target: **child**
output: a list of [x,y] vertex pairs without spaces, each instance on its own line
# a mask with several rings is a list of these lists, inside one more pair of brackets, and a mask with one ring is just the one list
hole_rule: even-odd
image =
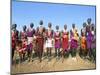
[[83,26],[83,28],[81,30],[81,35],[84,33],[86,37],[86,27],[87,25],[84,21]]
[[24,40],[23,42],[19,40],[17,43],[16,48],[16,49],[19,54],[20,60],[20,64],[24,59],[24,57],[27,46],[26,42]]
[[46,42],[47,54],[47,55],[50,61],[51,51],[53,46],[52,45],[53,41],[52,40],[53,34],[53,30],[51,28],[52,24],[50,23],[48,23],[48,29],[46,33],[46,38],[47,38]]
[[83,31],[81,38],[81,55],[79,56],[83,56],[86,57],[87,55],[87,51],[86,47],[87,49],[86,44],[86,40],[85,33]]
[[56,26],[56,30],[58,31],[56,31],[54,36],[55,40],[55,57],[56,55],[58,60],[59,59],[60,53],[61,41],[59,29],[59,26]]
[[64,25],[64,31],[62,33],[62,46],[63,50],[62,53],[63,59],[66,51],[68,53],[69,41],[69,35],[67,29],[67,25]]
[[[22,40],[22,46],[24,47],[25,46],[26,49],[27,45],[27,36],[26,27],[27,29],[26,25],[23,26],[23,30],[24,31],[20,32],[21,42]],[[23,60],[25,60],[25,56],[26,50],[25,48],[25,51],[23,51]]]

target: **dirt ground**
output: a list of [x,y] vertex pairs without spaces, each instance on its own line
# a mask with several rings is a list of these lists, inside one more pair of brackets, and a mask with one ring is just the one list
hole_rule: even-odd
[[88,61],[90,60],[80,58],[80,57],[77,53],[76,58],[75,60],[75,58],[73,59],[70,55],[68,58],[64,58],[64,62],[62,58],[61,58],[58,60],[56,60],[56,58],[52,56],[51,61],[47,61],[49,60],[44,57],[42,58],[42,62],[40,63],[38,59],[39,58],[35,58],[34,57],[33,62],[28,62],[27,60],[21,63],[15,65],[14,63],[11,67],[11,70],[13,74],[18,73],[31,73],[29,72],[33,73],[38,72],[43,72],[58,71],[62,71],[67,70],[65,71],[70,70],[76,70],[91,69],[95,69],[96,68],[96,64],[92,62]]

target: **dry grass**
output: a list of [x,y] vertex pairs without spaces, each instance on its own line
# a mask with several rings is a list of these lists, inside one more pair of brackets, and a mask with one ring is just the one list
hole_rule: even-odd
[[13,64],[11,68],[12,72],[12,73],[16,74],[14,73],[27,73],[34,72],[32,73],[37,72],[41,72],[56,71],[62,71],[67,70],[65,71],[70,70],[75,70],[90,69],[95,69],[96,67],[96,65],[88,60],[80,58],[80,57],[77,53],[76,60],[73,60],[71,56],[67,57],[69,58],[64,58],[64,60],[62,63],[62,58],[61,58],[58,60],[57,61],[55,57],[54,59],[53,55],[51,61],[48,61],[48,59],[45,59],[43,56],[43,59],[41,63],[39,62],[38,58],[34,58],[33,60],[35,61],[32,62],[28,62],[27,60],[22,63],[14,65]]

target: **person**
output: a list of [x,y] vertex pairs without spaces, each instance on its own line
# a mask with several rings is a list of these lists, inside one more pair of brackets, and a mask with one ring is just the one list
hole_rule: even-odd
[[86,27],[87,25],[85,21],[83,24],[83,28],[81,30],[81,34],[82,36],[84,32],[85,36],[86,36]]
[[92,54],[91,50],[92,38],[91,40],[92,34],[90,28],[90,26],[87,26],[87,37],[86,38],[87,44],[88,56],[89,56],[91,61],[92,58]]
[[86,31],[87,35],[87,44],[88,54],[91,62],[93,55],[93,50],[95,54],[95,49],[92,48],[94,48],[96,43],[94,42],[95,40],[95,36],[94,35],[95,31],[93,26],[95,26],[91,23],[92,19],[90,18],[88,18],[87,21]]
[[60,35],[61,35],[59,30],[59,26],[57,24],[56,29],[57,30],[54,35],[55,43],[55,57],[56,55],[58,60],[60,56],[60,54],[61,42],[61,40]]
[[62,33],[62,49],[63,47],[62,54],[63,59],[65,55],[65,53],[66,51],[68,55],[69,49],[68,51],[69,45],[69,32],[67,30],[67,25],[64,25],[64,29]]
[[71,39],[70,44],[70,49],[73,61],[74,60],[76,60],[76,54],[78,46],[78,42],[79,38],[78,35],[79,37],[76,27],[75,29],[75,24],[72,24],[72,28],[70,32],[70,41]]
[[51,53],[53,52],[51,52],[53,45],[53,39],[52,41],[53,37],[53,31],[51,27],[52,27],[52,24],[50,23],[48,23],[48,28],[46,34],[46,39],[47,37],[46,41],[46,45],[47,53],[48,60],[51,60],[50,56],[51,58]]
[[82,32],[81,39],[81,49],[80,56],[84,58],[86,58],[87,54],[87,49],[86,45],[87,47],[86,40],[85,32]]
[[27,35],[28,45],[27,49],[28,57],[28,61],[30,61],[31,60],[32,62],[32,55],[33,43],[33,38],[35,34],[35,30],[34,27],[33,29],[34,25],[33,23],[30,23],[30,26],[27,30]]
[[24,59],[26,49],[27,47],[26,41],[23,41],[19,40],[16,45],[16,49],[19,54],[20,59],[20,63],[23,62],[25,58]]
[[91,45],[91,49],[93,61],[94,63],[96,60],[96,36],[95,31],[94,24],[92,24],[91,32],[92,34],[91,41],[92,39]]
[[13,23],[11,32],[12,44],[12,60],[13,62],[14,53],[16,48],[16,44],[19,39],[19,31],[16,29],[17,25],[18,24],[14,24]]
[[87,20],[87,25],[90,26],[91,26],[91,22],[92,20],[93,19],[89,18]]
[[[27,50],[27,32],[26,29],[27,29],[26,25],[23,26],[23,31],[20,32],[21,43],[22,42],[22,48],[24,48],[22,51],[19,55],[21,54],[22,55],[22,61],[24,61],[25,59],[26,50]],[[22,54],[21,53],[22,53]]]
[[43,36],[45,29],[42,25],[43,25],[43,21],[41,19],[39,24],[41,25],[36,29],[38,29],[36,33],[36,40],[37,50],[37,54],[39,58],[40,63],[42,60],[43,51],[44,43],[44,34]]

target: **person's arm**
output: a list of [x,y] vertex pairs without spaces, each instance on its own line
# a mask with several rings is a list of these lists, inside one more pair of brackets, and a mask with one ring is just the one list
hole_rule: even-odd
[[20,35],[18,30],[16,30],[16,39],[19,40]]
[[20,41],[21,40],[22,32],[20,30],[19,36]]

